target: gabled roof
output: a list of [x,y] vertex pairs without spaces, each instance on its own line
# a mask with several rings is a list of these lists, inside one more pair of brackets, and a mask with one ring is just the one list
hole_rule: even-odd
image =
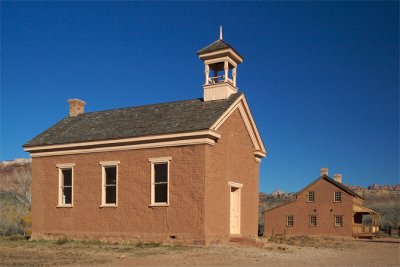
[[232,46],[225,42],[221,39],[218,39],[218,40],[207,46],[197,51],[197,53],[198,55],[203,54],[209,52],[225,49],[231,49],[236,52],[239,56],[243,58],[243,56],[238,53]]
[[352,190],[347,187],[341,183],[338,182],[326,175],[323,175],[318,178],[295,194],[296,196],[300,194],[313,185],[319,181],[323,179],[349,194],[355,197],[360,197],[358,198],[364,199],[364,198],[356,193]]
[[243,93],[237,93],[232,95],[226,100],[205,101],[197,99],[157,104],[108,110],[103,111],[83,113],[75,117],[67,117],[26,143],[24,147],[29,147],[95,141],[107,140],[164,134],[179,133],[209,129],[220,117]]
[[277,205],[273,207],[267,209],[263,211],[263,213],[273,210],[277,208],[279,208],[283,206],[287,205],[296,201],[296,199],[292,199],[292,200],[287,201]]

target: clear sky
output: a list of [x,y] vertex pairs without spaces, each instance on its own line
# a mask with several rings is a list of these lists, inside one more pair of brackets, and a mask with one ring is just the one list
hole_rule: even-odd
[[69,98],[80,98],[87,102],[86,111],[93,111],[202,97],[204,67],[195,52],[219,38],[219,24],[223,25],[224,40],[233,46],[245,59],[238,69],[238,87],[245,94],[268,152],[267,158],[262,161],[260,177],[260,191],[270,192],[277,188],[286,191],[296,191],[318,177],[320,167],[328,167],[331,175],[341,172],[345,184],[366,186],[373,183],[394,184],[399,182],[399,2],[392,2],[159,2],[2,2],[1,3],[1,127],[0,160],[29,156],[22,149],[23,144],[67,115]]

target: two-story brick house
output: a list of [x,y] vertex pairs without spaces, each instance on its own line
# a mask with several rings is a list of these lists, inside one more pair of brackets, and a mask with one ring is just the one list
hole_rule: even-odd
[[84,113],[85,101],[70,98],[70,111],[68,116],[25,144],[24,150],[30,152],[32,159],[32,237],[65,236],[71,238],[104,238],[137,239],[148,241],[160,241],[173,240],[185,243],[205,244],[229,240],[233,235],[251,239],[257,237],[258,203],[258,183],[261,158],[266,157],[266,151],[252,116],[244,94],[239,92],[236,83],[236,67],[243,61],[243,57],[221,38],[197,53],[205,65],[205,82],[203,86],[203,98],[191,100]]
[[[320,177],[315,180],[297,193],[292,201],[280,205],[267,210],[263,213],[264,233],[265,236],[281,235],[310,235],[351,236],[372,235],[379,230],[379,214],[363,205],[364,198],[342,184],[342,175],[336,173],[333,179],[329,177],[327,168],[322,168]],[[362,219],[363,215],[371,215],[372,219],[372,225],[367,225],[363,224]]]

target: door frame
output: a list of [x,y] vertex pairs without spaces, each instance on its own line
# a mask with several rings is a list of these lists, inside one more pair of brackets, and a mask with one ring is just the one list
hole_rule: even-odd
[[[243,185],[244,184],[229,181],[228,183],[229,187],[229,231],[230,235],[240,235],[241,233],[241,196]],[[232,197],[233,191],[232,193],[232,188],[235,188],[237,192],[238,196],[238,218],[239,216],[238,225],[238,232],[234,233],[232,231],[232,216],[231,212],[232,206]]]

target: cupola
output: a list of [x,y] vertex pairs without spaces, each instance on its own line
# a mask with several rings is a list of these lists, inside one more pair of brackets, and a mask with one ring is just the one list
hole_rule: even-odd
[[198,56],[205,63],[205,82],[203,86],[204,92],[204,101],[209,101],[213,100],[226,99],[232,94],[236,93],[238,91],[237,84],[237,65],[243,62],[243,57],[231,46],[222,39],[222,26],[220,26],[220,38],[216,41],[197,52]]

